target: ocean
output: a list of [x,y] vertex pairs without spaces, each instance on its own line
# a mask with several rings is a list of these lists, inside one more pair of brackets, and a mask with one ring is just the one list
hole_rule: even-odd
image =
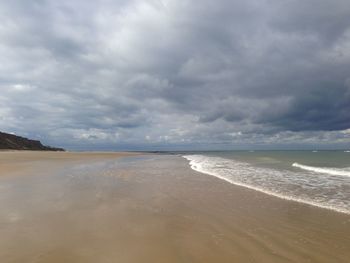
[[219,178],[233,184],[242,186],[284,199],[291,200],[337,211],[350,214],[350,151],[226,151],[224,152],[199,152],[183,154],[183,157],[189,161],[189,164],[193,170]]

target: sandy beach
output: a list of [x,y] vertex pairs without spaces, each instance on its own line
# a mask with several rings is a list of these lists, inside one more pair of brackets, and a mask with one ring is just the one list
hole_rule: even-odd
[[350,215],[281,199],[231,184],[219,179],[191,170],[186,160],[180,156],[146,155],[130,153],[0,152],[0,263],[41,262],[100,262],[270,262],[350,262]]

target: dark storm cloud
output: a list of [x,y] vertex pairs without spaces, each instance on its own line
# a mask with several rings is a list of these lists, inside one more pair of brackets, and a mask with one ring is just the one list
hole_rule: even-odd
[[25,1],[16,0],[0,2],[0,55],[2,59],[0,66],[0,129],[42,139],[48,142],[74,147],[88,144],[98,148],[108,145],[122,145],[130,147],[137,145],[170,147],[176,145],[191,146],[202,143],[220,145],[285,143],[290,145],[294,143],[349,143],[350,111],[350,6],[346,0],[274,1],[230,1],[226,0],[193,2],[185,0],[53,1],[47,0]]

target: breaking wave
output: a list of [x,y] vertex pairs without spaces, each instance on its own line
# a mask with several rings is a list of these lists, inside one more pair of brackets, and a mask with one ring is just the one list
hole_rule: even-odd
[[[261,167],[257,167],[248,163],[226,158],[202,155],[185,155],[184,158],[188,160],[190,165],[193,170],[219,178],[233,184],[242,186],[284,199],[295,201],[350,214],[350,182],[348,177],[338,175],[345,175],[337,170],[338,174],[334,174],[334,169],[330,169],[332,173],[325,174],[319,171],[312,170],[301,171],[283,170]],[[300,165],[296,163],[292,166]],[[330,168],[320,168],[324,170]],[[350,171],[345,171],[347,175]]]
[[337,168],[319,167],[309,166],[297,163],[293,163],[292,166],[295,167],[305,170],[317,173],[322,173],[331,175],[346,176],[350,176],[350,168],[346,168],[342,169]]

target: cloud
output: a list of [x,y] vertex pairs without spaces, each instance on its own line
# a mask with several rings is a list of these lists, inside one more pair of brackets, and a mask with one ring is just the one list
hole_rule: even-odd
[[301,143],[339,145],[350,144],[349,134],[343,131],[350,128],[350,19],[350,8],[346,0],[296,1],[220,0],[216,2],[205,0],[199,4],[189,0],[69,1],[38,0],[34,1],[15,0],[0,3],[0,54],[2,61],[0,68],[0,130],[17,133],[69,148],[103,148],[196,147],[201,144],[210,148],[268,144],[296,144]]

